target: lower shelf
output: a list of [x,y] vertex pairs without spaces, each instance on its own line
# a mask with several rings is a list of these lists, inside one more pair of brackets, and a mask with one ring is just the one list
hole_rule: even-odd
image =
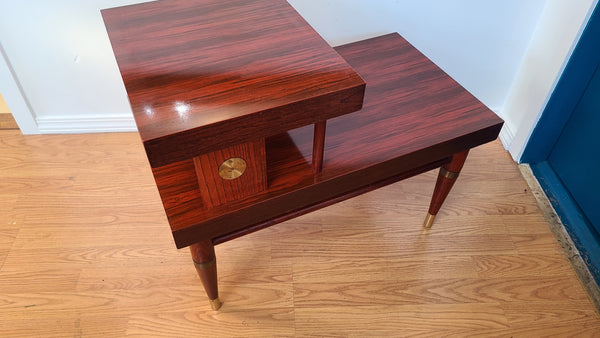
[[309,204],[299,207],[300,204],[296,195],[291,203],[297,208],[286,212],[280,215],[241,229],[225,235],[215,237],[212,242],[216,245],[242,236],[299,216],[345,200],[399,181],[428,171],[439,167],[449,162],[450,158],[446,158],[409,171],[377,182],[371,183],[361,187],[353,187],[355,188],[337,196],[321,196],[322,201],[315,201],[311,200]]

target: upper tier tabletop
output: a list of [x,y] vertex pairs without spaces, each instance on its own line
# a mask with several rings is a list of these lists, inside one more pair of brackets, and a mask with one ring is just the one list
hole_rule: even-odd
[[127,92],[137,125],[152,166],[156,167],[250,140],[268,136],[288,130],[359,110],[362,106],[365,84],[361,78],[310,26],[285,0],[165,0],[104,10],[102,13]]

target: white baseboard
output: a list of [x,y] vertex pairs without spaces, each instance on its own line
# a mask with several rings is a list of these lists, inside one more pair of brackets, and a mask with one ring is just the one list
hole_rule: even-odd
[[75,116],[46,116],[36,117],[39,133],[44,134],[61,134],[84,133],[119,132],[136,132],[137,129],[132,115],[126,114],[121,115],[93,115],[87,116],[83,115]]
[[502,128],[500,132],[499,137],[505,149],[508,150],[513,141],[515,136],[513,131],[509,128],[508,124],[505,123]]
[[515,135],[513,131],[508,125],[508,123],[506,123],[506,119],[501,112],[502,112],[502,108],[500,107],[492,107],[494,108],[489,108],[501,118],[505,120],[505,122],[498,136],[505,149],[508,150],[513,141],[515,137]]

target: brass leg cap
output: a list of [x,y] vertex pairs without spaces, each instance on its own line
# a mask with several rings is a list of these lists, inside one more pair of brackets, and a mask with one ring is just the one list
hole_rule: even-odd
[[215,311],[219,310],[221,308],[222,304],[219,298],[217,298],[213,300],[210,300],[211,308]]
[[432,225],[435,219],[435,215],[428,213],[425,219],[424,223],[424,227],[427,228],[431,228]]

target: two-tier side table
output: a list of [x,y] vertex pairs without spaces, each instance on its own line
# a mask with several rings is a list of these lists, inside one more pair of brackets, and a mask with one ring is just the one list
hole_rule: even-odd
[[285,0],[162,0],[147,3],[103,10],[103,16],[134,115],[170,225],[177,249],[190,246],[194,263],[214,310],[219,309],[215,245],[435,168],[441,168],[424,225],[429,228],[459,173],[470,149],[496,139],[504,122],[397,33],[331,48]]

